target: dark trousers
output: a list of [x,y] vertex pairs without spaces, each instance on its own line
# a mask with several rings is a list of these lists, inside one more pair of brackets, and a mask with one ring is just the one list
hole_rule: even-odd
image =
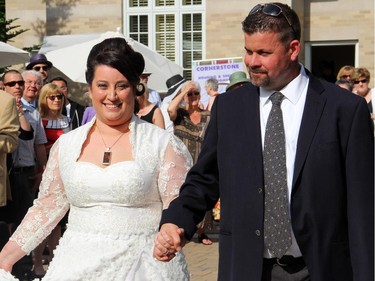
[[305,264],[292,264],[284,266],[279,265],[278,263],[273,261],[271,263],[268,259],[264,259],[263,266],[262,281],[309,281],[310,279],[309,273]]
[[11,203],[13,215],[14,223],[16,227],[19,225],[26,214],[28,210],[32,205],[35,198],[35,194],[32,190],[35,180],[33,179],[35,175],[35,170],[32,166],[27,168],[13,168],[9,176],[11,189],[12,199]]
[[10,235],[8,225],[6,222],[2,221],[0,221],[0,249],[2,249],[9,239]]
[[[22,169],[18,168],[13,168],[9,176],[11,188],[12,197],[11,208],[12,216],[14,220],[15,228],[19,225],[26,214],[28,210],[32,205],[35,198],[35,194],[32,190],[34,183],[35,170],[32,166],[31,167]],[[24,257],[16,263],[13,267],[12,274],[21,280],[25,280],[26,275],[30,274],[33,265],[32,260],[31,254]]]

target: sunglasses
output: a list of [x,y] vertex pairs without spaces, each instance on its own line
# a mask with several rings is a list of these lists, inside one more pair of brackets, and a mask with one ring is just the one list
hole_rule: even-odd
[[33,70],[38,71],[40,71],[40,69],[43,69],[43,71],[48,71],[49,68],[46,66],[37,66],[33,68]]
[[346,79],[352,77],[349,75],[344,75],[340,77]]
[[278,17],[281,13],[283,17],[284,17],[288,24],[291,28],[295,37],[296,38],[297,38],[295,30],[292,25],[290,21],[286,16],[281,7],[275,4],[269,3],[271,4],[258,4],[250,11],[249,15],[251,15],[257,13],[258,11],[262,11],[264,13],[262,14],[268,15],[274,17]]
[[353,81],[354,84],[365,83],[367,83],[367,79],[362,79],[364,80],[357,80]]
[[23,85],[24,87],[25,81],[21,80],[18,81],[14,81],[8,82],[4,84],[6,86],[13,87],[17,84],[22,87]]
[[192,95],[198,96],[201,94],[198,92],[188,92],[187,95],[189,97],[193,96]]
[[62,100],[64,96],[61,94],[59,95],[55,95],[47,96],[48,99],[52,101],[54,101],[57,97],[57,100]]

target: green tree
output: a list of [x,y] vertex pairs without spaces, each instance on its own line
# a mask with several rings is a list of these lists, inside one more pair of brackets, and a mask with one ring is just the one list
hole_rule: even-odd
[[14,22],[18,20],[18,18],[8,19],[6,19],[6,17],[5,0],[0,0],[0,41],[5,42],[12,41],[11,39],[29,30],[27,29],[20,29],[20,25],[14,25]]

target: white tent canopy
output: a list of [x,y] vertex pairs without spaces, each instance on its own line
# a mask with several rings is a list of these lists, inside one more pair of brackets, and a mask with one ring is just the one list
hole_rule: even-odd
[[108,32],[100,34],[96,33],[69,35],[57,35],[45,37],[45,43],[39,52],[44,53],[53,65],[73,81],[82,83],[86,83],[85,77],[86,63],[89,52],[93,46],[107,38],[118,37],[125,38],[128,44],[143,55],[145,60],[147,72],[151,72],[148,83],[149,87],[162,93],[167,91],[165,81],[172,76],[176,74],[182,74],[182,67],[173,62],[144,45],[130,38],[126,38],[120,32]]
[[6,43],[0,41],[0,67],[4,67],[8,66],[13,65],[24,63],[29,61],[30,57],[28,52],[10,45]]

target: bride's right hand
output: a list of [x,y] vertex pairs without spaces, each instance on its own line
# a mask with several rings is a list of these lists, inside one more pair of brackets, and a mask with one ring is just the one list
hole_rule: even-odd
[[9,264],[3,263],[5,262],[0,261],[0,269],[1,269],[7,272],[11,272],[12,270],[12,268],[13,266]]
[[5,245],[1,251],[0,254],[0,269],[1,269],[7,272],[11,272],[12,270],[13,265],[24,256],[27,254],[20,248],[20,247],[17,243],[11,240],[9,240]]
[[11,271],[6,271],[6,270],[0,267],[0,280],[3,281],[20,281],[14,277],[13,276],[10,272]]

